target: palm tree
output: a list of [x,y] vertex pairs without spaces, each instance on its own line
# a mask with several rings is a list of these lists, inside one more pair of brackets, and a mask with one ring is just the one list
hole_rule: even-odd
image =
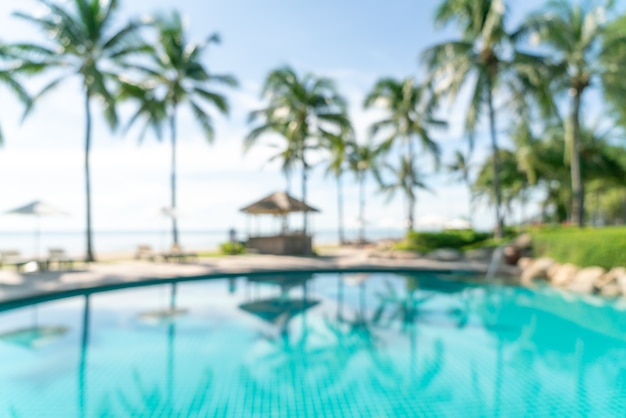
[[326,150],[330,153],[330,157],[327,168],[327,173],[332,173],[335,178],[337,190],[338,227],[338,239],[340,244],[345,243],[345,238],[343,216],[343,197],[342,176],[345,171],[353,141],[349,140],[347,133],[343,135],[328,135],[326,139]]
[[[410,172],[414,166],[415,154],[413,142],[417,137],[425,150],[431,154],[435,162],[435,168],[439,167],[440,150],[438,145],[431,137],[429,132],[431,128],[441,128],[448,125],[444,122],[436,119],[433,115],[435,101],[429,96],[429,92],[426,86],[416,86],[413,78],[399,80],[384,78],[377,82],[373,90],[366,98],[364,104],[367,109],[376,106],[384,108],[387,114],[386,118],[373,124],[371,128],[372,137],[382,131],[385,132],[386,138],[381,146],[389,150],[397,141],[402,140],[406,147],[405,156],[400,169],[410,170],[405,174],[409,178],[415,178],[414,174]],[[413,226],[413,217],[415,202],[415,196],[412,191],[407,194],[409,209],[408,221],[409,231]]]
[[594,86],[602,86],[606,80],[610,86],[617,77],[622,78],[621,68],[615,55],[616,51],[623,50],[623,46],[626,41],[626,32],[622,31],[612,33],[605,37],[609,26],[605,22],[607,12],[612,6],[613,2],[609,0],[600,5],[589,2],[580,3],[563,0],[548,1],[547,7],[529,17],[526,22],[526,30],[533,30],[543,44],[549,48],[551,59],[555,61],[555,72],[551,75],[557,90],[561,92],[567,92],[570,98],[570,112],[567,129],[567,145],[566,158],[570,161],[571,175],[571,185],[573,194],[572,221],[581,227],[585,224],[584,197],[584,185],[580,159],[581,149],[581,109],[586,92]]
[[96,100],[102,105],[106,120],[111,128],[116,128],[118,121],[115,98],[111,91],[111,83],[119,80],[120,75],[116,70],[121,61],[140,50],[142,43],[136,34],[138,24],[133,21],[114,31],[113,27],[119,6],[119,0],[72,0],[61,5],[45,0],[38,0],[45,11],[44,15],[32,15],[21,12],[14,13],[17,17],[32,23],[48,35],[49,45],[19,44],[13,46],[25,56],[31,56],[33,61],[38,61],[41,68],[50,69],[57,69],[63,72],[62,76],[53,80],[42,91],[39,96],[53,89],[70,76],[78,76],[83,88],[86,121],[85,126],[85,160],[86,230],[86,261],[90,262],[95,261],[92,242],[90,155],[92,139],[92,100]]
[[[26,69],[26,63],[17,60],[10,54],[10,46],[4,44],[0,42],[0,62],[7,63],[0,67],[0,83],[7,87],[19,100],[27,109],[30,107],[32,101],[28,93],[17,79],[17,73],[21,70]],[[0,144],[4,142],[4,137],[2,129],[0,127]]]
[[[504,208],[510,213],[512,209],[512,204],[515,200],[524,198],[524,190],[529,188],[526,173],[521,170],[519,165],[517,155],[512,151],[504,149],[498,149],[499,169],[498,176],[500,184],[500,198]],[[482,196],[490,203],[494,202],[496,198],[493,187],[494,177],[492,168],[494,156],[490,155],[487,159],[477,175],[473,188],[477,196]]]
[[[131,119],[130,124],[141,118],[145,120],[144,130],[151,125],[159,137],[162,123],[168,120],[171,146],[171,207],[174,211],[177,206],[177,182],[176,157],[177,135],[177,118],[181,105],[187,104],[196,121],[200,125],[207,141],[212,144],[215,134],[211,116],[205,108],[204,103],[213,107],[223,114],[228,114],[229,110],[228,102],[222,94],[206,89],[210,83],[219,83],[233,87],[237,85],[235,78],[229,75],[212,74],[202,62],[202,54],[211,43],[219,43],[220,37],[214,33],[201,42],[192,42],[188,39],[182,19],[178,12],[174,12],[169,16],[160,16],[153,22],[157,32],[158,41],[154,47],[147,51],[149,64],[145,65],[133,63],[126,66],[144,74],[146,79],[137,84],[126,82],[122,89],[122,96],[136,99],[139,103],[138,109]],[[179,245],[177,218],[173,215],[172,220],[173,246]]]
[[526,205],[528,201],[528,193],[529,189],[537,185],[539,178],[539,167],[542,159],[540,141],[533,133],[531,127],[532,123],[530,119],[522,118],[513,126],[511,133],[512,142],[515,147],[514,152],[517,162],[518,170],[524,174],[525,178],[518,196],[520,202],[521,216],[521,224],[525,223],[526,213]]
[[507,78],[524,77],[526,81],[536,81],[540,79],[535,73],[542,69],[544,62],[540,57],[521,52],[515,48],[514,37],[506,31],[505,23],[507,11],[503,0],[444,0],[437,10],[435,19],[438,24],[443,25],[454,22],[459,26],[462,33],[461,39],[436,45],[428,49],[422,54],[430,75],[429,77],[437,95],[449,95],[451,99],[456,100],[462,87],[469,86],[471,97],[466,116],[465,127],[472,147],[476,129],[484,111],[487,110],[492,151],[493,177],[496,223],[495,234],[498,239],[502,237],[503,220],[501,212],[502,198],[500,189],[499,168],[500,164],[498,151],[497,126],[495,99],[499,86],[507,84]]
[[386,118],[373,124],[371,128],[372,137],[383,130],[385,137],[382,147],[391,148],[397,141],[403,141],[406,147],[406,154],[412,162],[415,158],[413,146],[413,140],[418,139],[423,147],[432,155],[437,166],[439,165],[440,150],[438,144],[431,138],[429,130],[433,128],[442,128],[448,125],[444,122],[433,117],[433,112],[435,103],[430,96],[426,86],[416,86],[413,78],[407,78],[403,80],[397,80],[389,78],[385,78],[378,81],[366,98],[364,104],[365,108],[371,108],[375,106],[384,109],[387,114]]
[[470,171],[471,168],[468,159],[461,151],[457,150],[454,154],[454,159],[447,167],[449,172],[456,176],[457,176],[458,180],[462,181],[468,190],[468,219],[471,225],[472,221],[472,217],[473,195],[471,186]]
[[[604,95],[608,100],[620,126],[626,130],[626,83],[624,83],[622,73],[613,71],[606,71],[603,75],[603,85]],[[607,24],[609,25],[603,37],[603,44],[613,44],[611,54],[605,54],[601,57],[603,66],[607,69],[614,65],[618,68],[622,68],[626,67],[626,44],[622,42],[614,44],[613,40],[624,36],[626,29],[626,14]]]
[[371,143],[359,144],[353,141],[348,158],[349,169],[355,174],[359,187],[359,242],[365,242],[365,196],[366,180],[369,173],[373,174],[375,178],[379,179],[380,175],[379,171],[380,167],[380,158],[385,148],[375,146]]
[[[273,126],[276,132],[282,131],[283,133],[279,136],[285,142],[277,143],[268,143],[267,146],[279,150],[267,160],[267,164],[276,161],[280,162],[282,172],[285,177],[286,187],[286,192],[291,194],[291,188],[293,172],[299,161],[299,148],[295,142],[286,140],[287,126]],[[246,139],[244,146],[244,152],[248,152],[256,140],[250,140]],[[251,115],[250,119],[257,117]]]
[[[286,141],[283,149],[288,150],[289,164],[287,166],[291,167],[293,161],[298,159],[302,172],[302,201],[306,204],[307,190],[307,177],[310,167],[307,157],[308,151],[320,148],[322,139],[333,135],[337,136],[351,129],[347,114],[345,100],[338,93],[334,83],[330,79],[309,74],[301,77],[290,67],[284,67],[272,71],[265,80],[262,95],[268,102],[267,108],[250,113],[250,123],[261,119],[261,124],[252,130],[245,139],[244,149],[248,149],[255,144],[261,136],[271,133],[277,134]],[[303,233],[307,233],[308,212],[303,212]]]
[[400,165],[396,167],[390,164],[385,164],[385,167],[392,177],[392,183],[386,183],[380,179],[381,190],[387,193],[388,200],[391,200],[397,191],[402,192],[406,198],[407,202],[407,232],[414,230],[414,215],[417,189],[429,190],[421,178],[421,176],[414,166],[412,161],[406,158],[401,158]]

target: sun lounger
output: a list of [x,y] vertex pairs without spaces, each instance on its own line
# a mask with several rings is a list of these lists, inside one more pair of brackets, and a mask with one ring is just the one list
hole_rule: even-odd
[[193,261],[198,258],[198,254],[194,252],[189,252],[183,251],[182,247],[178,245],[173,245],[170,250],[170,251],[162,254],[164,261],[168,262],[172,261],[181,263],[187,261]]
[[0,268],[6,266],[10,266],[15,267],[17,271],[21,271],[26,265],[34,261],[33,259],[28,259],[22,257],[19,251],[15,250],[6,250],[4,251],[0,251]]
[[74,264],[77,260],[68,256],[63,248],[50,248],[48,258],[40,262],[40,268],[43,270],[50,270],[51,266],[55,265],[60,270],[66,269],[71,270]]
[[135,259],[138,260],[145,260],[154,261],[158,258],[158,254],[155,253],[150,245],[138,245],[137,250],[135,254]]

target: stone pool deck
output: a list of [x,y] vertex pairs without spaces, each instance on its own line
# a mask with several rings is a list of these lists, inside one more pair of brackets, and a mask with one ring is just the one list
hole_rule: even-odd
[[[350,248],[333,250],[318,257],[297,257],[262,255],[229,256],[210,258],[200,258],[197,262],[181,263],[166,263],[145,261],[123,260],[95,263],[69,271],[52,271],[41,273],[20,273],[10,269],[0,270],[0,305],[62,293],[107,287],[112,289],[127,287],[142,283],[151,284],[165,283],[177,279],[190,279],[210,275],[245,275],[251,273],[295,271],[309,271],[364,270],[375,271],[410,270],[459,271],[475,273],[478,277],[487,271],[487,263],[473,262],[443,262],[424,259],[406,259],[373,257],[368,251]],[[511,277],[519,274],[516,268],[502,266],[497,274]]]

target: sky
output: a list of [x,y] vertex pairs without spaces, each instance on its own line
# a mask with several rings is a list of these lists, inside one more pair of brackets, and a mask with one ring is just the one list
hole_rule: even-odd
[[[221,34],[222,44],[211,47],[203,60],[212,72],[233,74],[240,81],[239,89],[223,90],[232,107],[229,118],[213,113],[216,136],[214,144],[208,144],[189,114],[183,113],[179,121],[178,176],[180,225],[182,229],[246,230],[246,218],[238,209],[268,194],[286,188],[279,166],[265,163],[273,149],[260,145],[243,155],[242,140],[251,128],[246,119],[248,113],[263,106],[259,96],[264,77],[273,69],[288,64],[301,73],[308,72],[333,78],[350,105],[350,113],[360,141],[367,140],[367,126],[381,116],[378,112],[362,110],[363,99],[379,77],[421,76],[418,57],[427,46],[456,37],[455,28],[435,29],[432,20],[438,2],[429,0],[348,1],[240,0],[225,1],[169,0],[134,1],[126,0],[118,17],[121,23],[131,16],[141,16],[178,9],[187,22],[190,39],[199,40],[214,32]],[[46,219],[46,229],[80,231],[85,225],[83,164],[84,122],[82,97],[75,79],[67,83],[40,101],[28,119],[20,125],[22,109],[16,99],[0,86],[0,119],[6,140],[0,151],[0,213],[38,199],[70,213],[67,217]],[[92,160],[93,221],[95,230],[148,230],[163,226],[158,211],[169,202],[170,148],[168,142],[159,142],[150,134],[139,144],[137,131],[110,133],[99,114],[95,118]],[[428,175],[426,180],[434,192],[419,192],[416,212],[417,218],[436,215],[452,218],[467,215],[467,190],[444,172]],[[312,221],[316,230],[337,228],[336,193],[333,180],[320,165],[310,175],[308,202],[322,211]],[[42,41],[43,35],[31,26],[11,16],[15,10],[37,12],[39,6],[31,0],[13,1],[2,0],[0,4],[0,39],[6,42],[22,40]],[[401,226],[406,214],[400,195],[387,202],[372,180],[368,184],[366,220],[371,228]],[[445,163],[456,149],[466,149],[461,125],[463,110],[461,105],[448,109],[449,129],[436,135],[443,149]],[[358,189],[350,174],[345,179],[345,212],[347,225],[357,225]],[[0,230],[17,231],[32,228],[32,220],[0,215]],[[528,0],[523,2],[509,2],[514,20],[539,7],[542,1]],[[478,229],[492,228],[492,208],[478,207],[473,217]],[[488,142],[479,134],[476,152],[477,161],[486,154]],[[42,81],[30,80],[25,83],[32,93]],[[296,174],[292,191],[298,196],[300,187]],[[131,109],[123,106],[120,111],[123,120]]]

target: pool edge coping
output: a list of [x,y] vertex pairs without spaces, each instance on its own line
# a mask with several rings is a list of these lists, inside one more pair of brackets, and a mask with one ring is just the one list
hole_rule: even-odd
[[131,281],[122,281],[114,283],[95,283],[91,286],[36,292],[29,295],[10,298],[0,302],[0,313],[27,306],[75,297],[120,290],[151,286],[162,284],[168,284],[220,279],[225,279],[246,276],[258,276],[289,273],[309,274],[322,273],[372,273],[383,272],[398,273],[409,272],[413,273],[418,272],[434,274],[462,275],[467,276],[477,276],[483,273],[480,268],[468,267],[463,269],[457,268],[447,268],[415,266],[373,266],[348,266],[344,267],[338,266],[279,269],[264,269],[256,268],[247,270],[243,269],[238,271],[213,271],[198,275],[190,275],[166,277],[157,277],[149,276],[137,278]]

